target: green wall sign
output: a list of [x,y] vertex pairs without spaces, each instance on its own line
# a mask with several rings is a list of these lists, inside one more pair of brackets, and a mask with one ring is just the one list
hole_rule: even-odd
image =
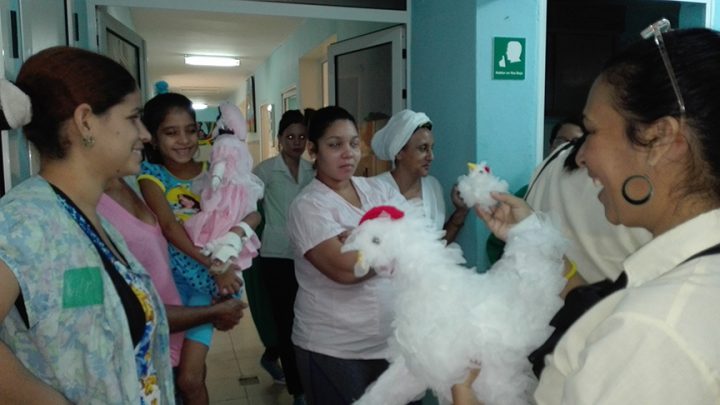
[[493,60],[493,80],[524,80],[525,76],[525,38],[494,37],[493,50],[494,59]]

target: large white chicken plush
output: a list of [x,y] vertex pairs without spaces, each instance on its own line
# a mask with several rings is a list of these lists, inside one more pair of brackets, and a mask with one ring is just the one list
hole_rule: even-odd
[[508,183],[494,175],[485,161],[478,164],[472,163],[468,163],[468,174],[459,176],[458,179],[458,190],[465,204],[470,207],[477,205],[484,209],[491,207],[497,202],[491,197],[490,192],[507,192],[509,187]]
[[364,405],[404,404],[416,398],[430,388],[439,396],[451,401],[451,386],[464,380],[470,370],[478,367],[482,370],[472,386],[477,396],[487,405],[527,404],[536,383],[527,356],[553,332],[548,322],[563,303],[558,295],[565,283],[562,274],[562,258],[565,242],[559,232],[537,214],[531,215],[510,230],[504,255],[488,272],[480,273],[463,265],[465,261],[459,248],[453,245],[447,246],[441,238],[442,233],[430,230],[422,219],[414,218],[392,207],[376,207],[368,212],[346,241],[342,251],[358,251],[358,263],[355,270],[356,276],[362,276],[372,269],[378,276],[392,278],[395,318],[392,325],[393,331],[389,340],[390,366],[356,403]]

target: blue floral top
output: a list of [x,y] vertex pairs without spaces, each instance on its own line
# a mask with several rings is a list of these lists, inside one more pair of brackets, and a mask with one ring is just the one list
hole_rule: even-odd
[[101,224],[130,267],[118,266],[118,271],[127,273],[150,296],[140,297],[143,304],[152,306],[144,311],[153,314],[154,330],[141,344],[152,346],[144,365],[155,370],[154,375],[138,375],[142,370],[138,363],[123,305],[96,249],[83,231],[61,205],[50,185],[41,177],[33,177],[14,188],[0,200],[0,260],[4,261],[14,274],[20,286],[30,328],[26,326],[15,306],[0,324],[0,339],[35,376],[66,396],[72,402],[82,404],[136,404],[147,403],[174,404],[171,366],[168,349],[168,326],[164,309],[147,273],[131,254],[119,233],[103,219]]

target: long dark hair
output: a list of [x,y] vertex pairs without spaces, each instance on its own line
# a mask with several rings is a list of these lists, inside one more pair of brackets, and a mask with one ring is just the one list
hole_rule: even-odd
[[[143,108],[142,121],[154,141],[157,139],[157,132],[160,126],[170,111],[178,109],[187,112],[195,122],[196,120],[196,115],[195,111],[192,107],[192,101],[182,94],[174,93],[164,93],[156,96],[149,100]],[[162,158],[151,144],[146,144],[144,150],[147,160],[152,163],[162,163]]]

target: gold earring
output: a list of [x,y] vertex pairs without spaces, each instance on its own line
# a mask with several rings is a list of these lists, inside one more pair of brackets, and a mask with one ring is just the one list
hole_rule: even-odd
[[91,148],[95,143],[95,138],[92,136],[88,136],[86,137],[82,137],[82,145],[86,148]]

